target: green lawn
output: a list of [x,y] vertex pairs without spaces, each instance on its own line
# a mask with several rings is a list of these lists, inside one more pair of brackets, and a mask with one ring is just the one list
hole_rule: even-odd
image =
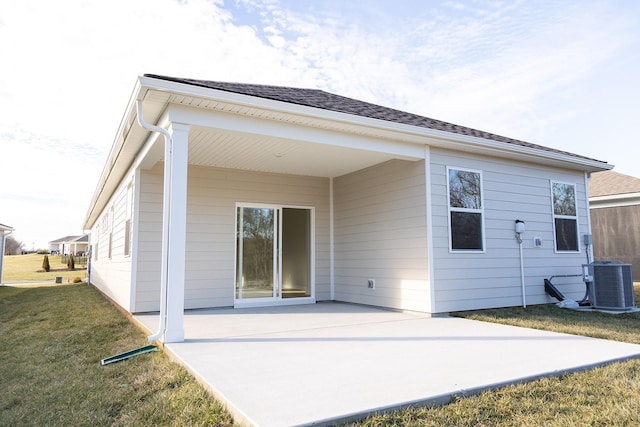
[[102,366],[100,360],[147,344],[144,335],[118,310],[94,288],[85,284],[44,287],[0,287],[0,426],[147,426],[168,425],[179,426],[232,425],[232,419],[212,397],[180,366],[168,360],[163,352],[140,355],[123,362]]
[[42,267],[44,255],[34,253],[26,255],[10,255],[4,257],[3,282],[8,283],[24,281],[29,281],[54,282],[57,276],[63,277],[63,283],[73,282],[74,278],[79,277],[83,279],[86,277],[86,265],[76,265],[76,269],[72,271],[68,270],[66,264],[60,263],[60,256],[49,255],[50,267],[50,272],[45,272]]
[[[155,425],[190,426],[224,426],[233,424],[231,417],[183,368],[172,362],[161,352],[140,355],[123,362],[105,366],[99,364],[103,358],[148,344],[143,334],[93,287],[83,284],[41,287],[0,287],[0,425],[54,426],[83,425],[148,426]],[[367,418],[352,426],[503,426],[640,425],[640,359],[588,371],[512,386],[457,400],[443,407],[410,409]],[[580,313],[548,305],[461,313],[464,317],[640,343],[640,314],[607,315],[596,313]]]

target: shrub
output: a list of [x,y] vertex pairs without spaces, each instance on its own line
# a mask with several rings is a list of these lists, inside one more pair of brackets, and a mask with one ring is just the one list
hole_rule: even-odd
[[72,254],[70,254],[68,258],[67,265],[68,269],[72,271],[75,269],[75,262],[74,258]]
[[73,280],[73,283],[81,283],[82,281],[83,280],[79,277],[75,277]]
[[43,264],[42,262],[42,267],[45,272],[49,272],[50,270],[50,264],[49,260],[48,255],[44,255]]

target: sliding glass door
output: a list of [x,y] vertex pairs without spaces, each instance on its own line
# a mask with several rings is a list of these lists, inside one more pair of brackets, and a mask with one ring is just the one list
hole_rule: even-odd
[[236,301],[275,302],[283,299],[307,297],[312,297],[312,258],[311,254],[312,242],[312,211],[307,208],[299,208],[275,206],[242,205],[237,207],[236,227],[236,268],[235,297]]
[[237,244],[236,299],[261,298],[272,298],[276,296],[277,266],[276,247],[277,241],[275,237],[277,233],[276,209],[270,208],[238,207],[237,212]]

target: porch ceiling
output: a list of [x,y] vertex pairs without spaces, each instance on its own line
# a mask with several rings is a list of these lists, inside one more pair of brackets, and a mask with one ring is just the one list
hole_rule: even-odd
[[[189,133],[189,164],[193,165],[299,175],[326,177],[336,177],[393,159],[417,160],[418,159],[381,152],[322,144],[305,141],[219,129],[214,129],[198,126],[191,126]],[[162,141],[158,140],[148,155],[147,167],[164,160]]]

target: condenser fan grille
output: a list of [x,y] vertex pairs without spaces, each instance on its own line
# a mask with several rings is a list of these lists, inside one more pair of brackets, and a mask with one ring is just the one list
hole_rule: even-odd
[[593,279],[592,285],[590,288],[589,298],[593,307],[601,309],[621,310],[630,309],[635,306],[632,273],[631,265],[613,261],[605,262],[594,262],[589,265]]

